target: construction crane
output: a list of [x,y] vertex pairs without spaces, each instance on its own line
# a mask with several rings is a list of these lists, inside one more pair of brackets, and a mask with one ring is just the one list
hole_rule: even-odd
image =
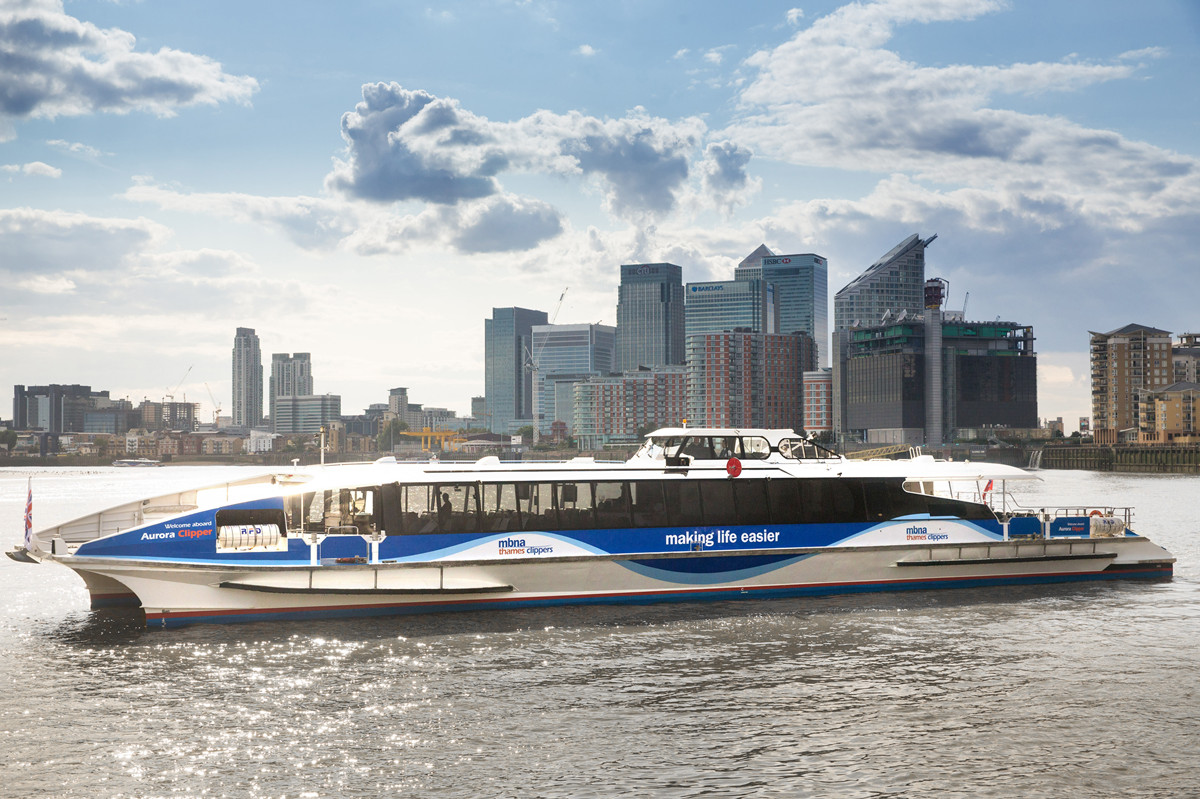
[[219,417],[221,409],[220,405],[214,396],[209,386],[206,381],[204,384],[214,407],[213,423],[214,429],[219,428]]
[[[541,390],[539,383],[540,359],[544,344],[544,340],[542,346],[532,353],[526,347],[526,367],[531,374],[533,393],[533,430],[532,437],[534,447],[540,443],[540,419],[539,415]],[[565,287],[561,293],[552,315],[548,324],[554,324],[561,309],[566,294],[569,287]]]
[[175,393],[178,392],[184,381],[190,373],[194,365],[190,365],[183,376],[178,383],[173,391],[168,390],[165,396],[165,402],[173,402],[174,400]]

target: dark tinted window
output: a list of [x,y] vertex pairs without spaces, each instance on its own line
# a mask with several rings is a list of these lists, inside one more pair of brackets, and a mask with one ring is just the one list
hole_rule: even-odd
[[631,496],[634,526],[639,528],[668,526],[667,517],[662,484],[658,481],[638,481],[630,483]]
[[668,481],[664,485],[668,516],[671,525],[680,527],[699,526],[703,525],[703,516],[701,510],[700,483],[696,481]]
[[702,482],[702,500],[705,525],[732,525],[738,523],[736,508],[734,504],[732,483],[728,480],[707,480]]
[[591,483],[566,483],[559,486],[559,498],[558,503],[561,529],[590,529],[596,527],[593,487]]
[[594,484],[596,508],[596,523],[598,528],[627,528],[631,526],[628,498],[624,482],[600,482]]
[[751,525],[766,524],[770,521],[766,493],[766,480],[736,480],[730,481],[734,491],[739,523]]

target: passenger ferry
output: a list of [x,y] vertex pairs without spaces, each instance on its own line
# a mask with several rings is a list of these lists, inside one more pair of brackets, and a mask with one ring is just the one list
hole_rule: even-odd
[[1013,466],[937,460],[914,451],[907,460],[848,460],[789,430],[669,428],[650,433],[640,450],[625,463],[579,458],[560,463],[504,462],[491,456],[472,463],[400,463],[389,457],[372,463],[296,469],[130,502],[31,534],[10,556],[29,562],[53,561],[75,570],[88,586],[93,608],[124,604],[142,607],[149,627],[169,627],[193,623],[413,613],[598,603],[629,603],[807,595],[1173,576],[1172,554],[1129,530],[1129,508],[1073,507],[1033,511],[1015,507],[1007,490],[1009,481],[1037,478]]

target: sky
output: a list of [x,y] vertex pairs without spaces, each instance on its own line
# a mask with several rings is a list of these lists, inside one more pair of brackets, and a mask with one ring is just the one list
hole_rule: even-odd
[[1200,3],[1191,0],[876,0],[731,4],[707,1],[572,3],[535,0],[242,2],[0,0],[0,386],[81,383],[136,402],[170,395],[229,413],[234,328],[255,328],[265,354],[311,352],[315,392],[341,394],[343,413],[357,413],[404,385],[412,401],[465,413],[483,389],[483,321],[495,306],[543,309],[561,323],[614,323],[619,264],[668,261],[683,266],[685,282],[732,279],[735,264],[763,242],[776,253],[817,253],[828,258],[831,296],[907,235],[939,236],[926,252],[926,275],[950,281],[949,308],[965,308],[968,318],[1029,323],[1037,338],[1040,416],[1065,418],[1068,432],[1091,410],[1087,336],[1137,322],[1179,333],[1200,331]]

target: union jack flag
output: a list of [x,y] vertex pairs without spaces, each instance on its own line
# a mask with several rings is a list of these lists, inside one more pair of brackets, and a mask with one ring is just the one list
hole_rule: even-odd
[[28,485],[27,501],[25,506],[24,523],[24,545],[26,550],[32,550],[31,544],[32,534],[32,520],[33,504],[31,478],[29,478]]

